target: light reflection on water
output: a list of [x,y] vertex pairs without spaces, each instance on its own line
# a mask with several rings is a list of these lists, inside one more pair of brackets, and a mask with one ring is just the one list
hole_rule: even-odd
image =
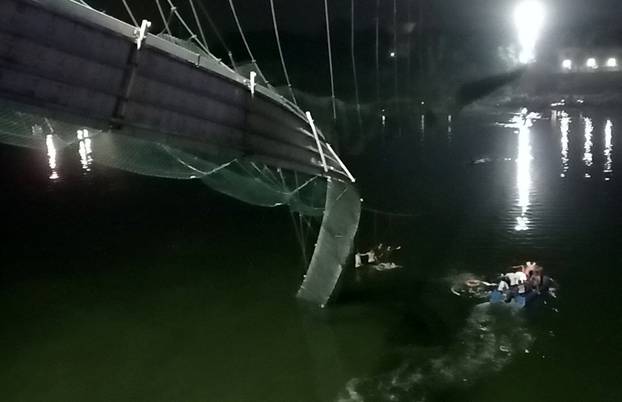
[[568,171],[569,165],[569,158],[568,154],[569,146],[569,127],[572,121],[568,114],[565,112],[561,112],[562,117],[560,122],[561,136],[561,156],[562,170],[561,177],[565,178]]
[[[592,139],[594,126],[591,118],[585,116],[584,120],[585,130],[584,139],[585,137],[584,147],[584,151],[583,160],[586,168],[590,168],[593,164],[593,155],[592,150],[593,144]],[[589,169],[586,169],[585,178],[591,178],[591,174],[589,173]]]
[[54,143],[54,136],[49,133],[46,137],[46,144],[48,160],[48,165],[51,171],[49,179],[53,181],[58,180],[60,177],[57,170],[57,152],[56,147]]
[[611,120],[607,120],[605,127],[605,146],[604,153],[605,159],[603,172],[605,176],[605,181],[609,181],[611,177],[610,176],[613,171],[612,167],[613,163],[612,157],[613,145],[612,139],[613,135],[613,124]]
[[79,150],[80,160],[82,167],[83,172],[87,173],[91,171],[92,157],[92,145],[88,129],[84,129],[82,130],[77,130],[77,138],[79,142]]
[[[579,120],[583,122],[582,133],[583,137],[582,162],[586,170],[583,174],[583,178],[592,178],[593,173],[591,170],[595,163],[594,134],[595,127],[593,118],[587,117],[580,117]],[[569,152],[572,133],[572,128],[574,121],[566,111],[562,111],[557,113],[557,117],[561,116],[560,122],[561,140],[561,160],[562,170],[560,176],[565,179],[568,175],[571,159]],[[604,176],[604,181],[610,181],[613,171],[613,157],[614,159],[613,146],[614,124],[610,118],[604,121],[604,133],[603,154],[604,158],[602,171]]]
[[531,134],[532,120],[528,117],[524,117],[520,122],[515,120],[518,127],[518,156],[516,160],[517,168],[517,180],[518,204],[521,209],[521,215],[516,218],[517,222],[515,226],[515,231],[524,231],[529,229],[529,221],[527,214],[530,203],[530,192],[532,184],[531,171],[531,162],[533,158],[531,150],[531,145],[530,140]]

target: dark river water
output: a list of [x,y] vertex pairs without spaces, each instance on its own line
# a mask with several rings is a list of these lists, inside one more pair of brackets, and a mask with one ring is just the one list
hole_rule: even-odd
[[[303,304],[294,297],[302,276],[300,254],[287,210],[251,207],[217,193],[195,181],[175,181],[138,176],[90,164],[86,143],[49,154],[5,146],[0,147],[0,192],[3,202],[0,298],[1,328],[0,400],[9,402],[132,401],[236,402],[387,401],[619,401],[621,393],[622,330],[621,189],[617,175],[622,153],[618,132],[622,127],[622,113],[562,111],[521,119],[508,112],[469,114],[451,125],[426,123],[425,130],[402,130],[402,137],[371,144],[366,157],[352,161],[366,203],[356,247],[362,250],[378,242],[401,245],[401,270],[347,274],[338,302],[322,311]],[[537,302],[524,310],[498,309],[450,293],[450,285],[467,274],[490,277],[528,259],[540,263],[560,284],[558,299]],[[391,211],[395,216],[369,210]]]

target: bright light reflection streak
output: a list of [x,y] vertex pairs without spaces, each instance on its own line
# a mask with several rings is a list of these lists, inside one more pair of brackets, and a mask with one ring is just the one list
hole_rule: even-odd
[[48,164],[51,171],[49,178],[51,180],[56,180],[60,178],[57,171],[57,151],[55,147],[53,135],[49,134],[46,137],[46,144],[48,160]]
[[453,138],[452,118],[452,115],[448,115],[448,120],[447,118],[448,126],[448,140],[451,142]]
[[[587,168],[591,167],[593,164],[593,159],[592,148],[593,144],[592,140],[593,134],[593,123],[591,118],[586,117],[584,118],[585,128],[585,132],[584,136],[585,140],[584,145],[584,154],[583,159],[584,163]],[[588,171],[584,174],[586,178],[590,178],[591,176]]]
[[603,172],[605,173],[605,181],[610,181],[610,175],[613,171],[612,166],[612,158],[613,144],[612,140],[613,136],[613,124],[611,120],[607,120],[605,127],[605,146],[604,153],[605,159],[604,168]]
[[86,172],[90,172],[90,167],[92,163],[92,148],[91,141],[88,130],[84,129],[85,130],[77,130],[77,137],[79,141],[79,152],[82,168]]
[[520,3],[516,8],[514,14],[514,19],[518,32],[518,37],[521,48],[519,59],[521,63],[526,64],[535,61],[536,47],[544,21],[544,8],[540,2],[530,0]]
[[518,156],[516,160],[517,166],[517,178],[518,200],[518,204],[521,208],[521,216],[517,218],[517,223],[515,227],[515,231],[523,231],[528,230],[529,221],[526,215],[530,204],[530,191],[532,184],[531,170],[532,152],[530,141],[530,129],[532,125],[531,119],[525,118],[519,127],[518,150]]
[[562,117],[560,122],[561,136],[561,154],[562,170],[561,177],[566,177],[566,174],[569,168],[569,159],[568,155],[569,145],[569,128],[571,121],[570,117],[566,112],[562,112]]

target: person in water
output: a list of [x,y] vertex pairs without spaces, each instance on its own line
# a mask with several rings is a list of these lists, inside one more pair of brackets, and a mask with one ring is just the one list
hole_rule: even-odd
[[543,267],[534,262],[527,261],[526,264],[512,267],[513,271],[502,276],[500,281],[497,287],[497,291],[505,295],[505,302],[511,302],[516,296],[527,296],[530,294],[540,295],[541,294],[548,294],[556,298],[556,286],[553,279],[545,275]]
[[355,253],[355,267],[359,268],[363,266],[368,265],[387,264],[387,261],[395,251],[400,250],[401,246],[394,247],[390,246],[385,246],[382,242],[370,250],[364,253]]
[[527,291],[527,274],[525,273],[526,267],[523,265],[512,267],[513,271],[503,275],[499,284],[497,290],[506,295],[505,301],[509,303],[514,298],[519,295],[523,296]]

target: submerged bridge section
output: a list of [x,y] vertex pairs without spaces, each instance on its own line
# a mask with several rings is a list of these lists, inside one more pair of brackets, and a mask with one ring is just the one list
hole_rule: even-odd
[[[30,141],[42,131],[41,127],[17,121],[26,115],[41,116],[53,134],[63,130],[53,130],[52,120],[99,132],[100,145],[107,153],[101,160],[111,160],[135,146],[141,149],[131,155],[146,155],[151,163],[162,155],[192,173],[163,174],[162,177],[195,178],[194,172],[200,172],[202,180],[215,189],[245,201],[266,206],[287,205],[298,214],[323,215],[319,238],[304,282],[299,292],[301,298],[323,305],[331,298],[351,249],[360,214],[360,196],[352,185],[353,177],[314,124],[311,116],[270,89],[255,82],[255,76],[243,77],[209,53],[178,44],[184,41],[149,34],[150,23],[143,20],[140,27],[130,25],[71,0],[1,0],[0,5],[0,111],[7,111],[0,120],[0,136],[22,136],[18,145]],[[319,206],[312,201],[319,193],[321,197]],[[167,169],[158,167],[158,174]]]

